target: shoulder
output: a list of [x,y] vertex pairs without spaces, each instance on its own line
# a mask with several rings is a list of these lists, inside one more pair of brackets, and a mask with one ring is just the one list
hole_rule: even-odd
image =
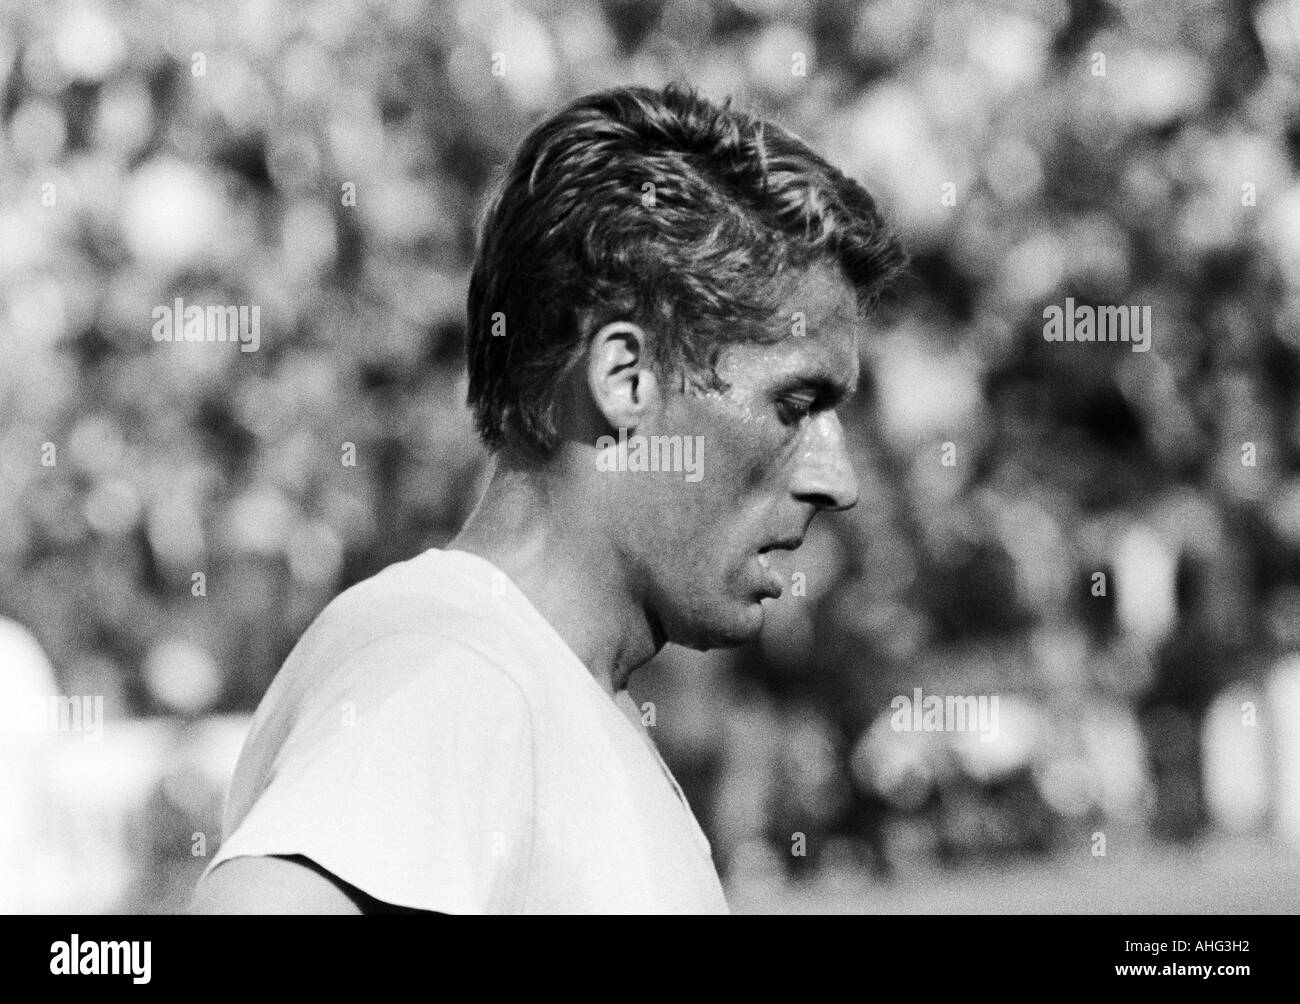
[[[208,871],[214,876],[221,861],[241,858],[301,856],[382,902],[421,909],[474,913],[495,902],[496,879],[510,863],[499,854],[499,845],[526,846],[534,785],[534,717],[523,660],[495,641],[503,633],[494,619],[490,588],[460,566],[426,556],[393,566],[343,594],[318,618],[296,646],[257,711],[230,789],[224,828],[228,837]],[[281,866],[240,866],[277,869],[295,889],[313,877]]]
[[517,705],[533,689],[531,664],[502,616],[501,605],[484,570],[447,552],[431,550],[407,561],[397,563],[341,593],[315,619],[293,649],[265,695],[258,718],[298,717],[315,705],[361,700],[369,708],[398,689],[410,696],[429,689],[440,695],[460,684],[483,697]]
[[411,734],[426,734],[432,725],[451,730],[468,721],[487,734],[492,726],[516,729],[526,726],[529,715],[529,701],[515,676],[485,649],[464,638],[416,630],[401,630],[375,638],[354,650],[322,687],[322,693],[352,726],[412,730]]
[[374,762],[377,767],[392,758],[436,757],[455,749],[490,743],[525,742],[531,727],[531,705],[517,680],[499,661],[467,639],[420,630],[400,629],[348,645],[348,653],[315,665],[286,663],[282,688],[269,692],[259,711],[249,741],[252,746],[264,738],[277,747],[276,766],[321,756],[327,749],[346,760]]
[[297,790],[308,803],[320,794],[367,803],[404,804],[416,789],[458,789],[479,775],[494,775],[503,782],[530,775],[533,729],[531,704],[514,678],[493,659],[463,640],[415,630],[400,630],[368,640],[324,672],[303,671],[286,677],[287,688],[268,694],[254,719],[232,787],[231,808],[241,813],[265,790]]
[[375,661],[375,646],[403,649],[416,656],[421,648],[449,657],[494,666],[497,670],[517,677],[519,667],[507,642],[509,631],[502,623],[500,602],[484,569],[450,552],[431,550],[408,560],[396,563],[338,595],[317,617],[291,654],[289,663],[310,664],[317,672],[348,661]]
[[[525,847],[534,791],[534,728],[529,704],[517,684],[492,661],[458,641],[414,631],[381,636],[353,652],[334,673],[317,681],[295,706],[287,696],[259,712],[232,785],[225,826],[228,836],[208,872],[216,877],[221,862],[239,858],[301,856],[382,903],[443,912],[481,912],[500,861],[493,855],[498,843]],[[305,895],[312,911],[325,909],[336,893],[308,874],[265,864],[240,868],[276,868],[289,884],[271,898],[280,904]],[[240,890],[258,882],[238,869],[225,874]]]
[[390,567],[339,595],[315,620],[292,651],[258,706],[237,774],[239,795],[247,788],[257,791],[284,767],[321,755],[325,750],[348,751],[360,743],[379,751],[398,744],[404,753],[460,733],[465,722],[478,722],[478,743],[526,734],[538,696],[530,663],[502,626],[498,602],[481,567],[436,549]]

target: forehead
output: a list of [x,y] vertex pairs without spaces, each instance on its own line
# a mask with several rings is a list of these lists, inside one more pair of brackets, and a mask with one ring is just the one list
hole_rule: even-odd
[[848,329],[847,333],[852,336],[860,319],[855,291],[836,269],[828,265],[821,264],[796,275],[789,284],[781,310],[787,317],[797,312],[803,312],[808,322],[808,336],[816,337],[832,329]]
[[730,345],[723,358],[760,379],[766,377],[773,381],[795,376],[823,380],[850,389],[857,384],[858,368],[857,334],[861,324],[856,292],[834,267],[818,265],[788,280],[778,308],[769,325],[780,339],[769,343],[743,342]]

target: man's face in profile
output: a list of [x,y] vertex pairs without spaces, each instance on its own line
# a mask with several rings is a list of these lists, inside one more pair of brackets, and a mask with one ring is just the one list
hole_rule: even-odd
[[649,591],[646,600],[671,641],[697,648],[735,645],[756,637],[763,624],[762,598],[776,596],[789,585],[768,564],[767,550],[797,547],[818,509],[844,509],[857,502],[857,487],[835,406],[855,389],[858,375],[857,328],[861,322],[854,291],[833,267],[815,267],[798,277],[771,323],[792,330],[801,313],[805,331],[771,344],[744,342],[727,344],[716,369],[728,390],[701,394],[666,390],[662,434],[703,437],[702,478],[693,484],[679,475],[658,475],[636,503],[639,511],[631,528],[637,575]]

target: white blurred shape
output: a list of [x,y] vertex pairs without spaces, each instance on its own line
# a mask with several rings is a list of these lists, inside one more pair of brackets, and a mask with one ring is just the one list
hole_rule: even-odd
[[1273,198],[1271,207],[1265,207],[1264,234],[1273,257],[1292,288],[1300,288],[1300,184],[1288,188]]
[[134,76],[108,85],[101,94],[95,118],[95,140],[97,149],[111,151],[123,157],[132,155],[148,141],[153,123],[153,111],[151,97],[143,82]]
[[1054,234],[1040,231],[1031,234],[1012,248],[999,274],[999,287],[1004,295],[1015,304],[1026,304],[1043,300],[1058,286],[1064,274],[1065,256],[1062,240]]
[[939,756],[939,733],[914,732],[906,733],[892,729],[890,713],[883,713],[862,733],[850,756],[850,770],[856,786],[864,792],[876,794],[900,811],[912,811],[921,807],[929,796],[935,782],[935,763]]
[[6,351],[11,351],[21,345],[42,349],[58,340],[67,331],[67,314],[63,295],[57,283],[33,278],[9,291],[8,313],[6,329]]
[[[40,643],[27,628],[8,618],[0,617],[0,701],[10,707],[28,697],[48,697],[56,691],[53,669]],[[7,717],[0,717],[0,723],[6,721]]]
[[1036,150],[1016,136],[1007,136],[996,141],[984,164],[984,171],[987,182],[999,200],[1005,203],[1013,203],[1025,201],[1036,195],[1043,182],[1043,174],[1041,160]]
[[1008,88],[1029,83],[1039,76],[1046,59],[1049,34],[1041,24],[1013,15],[993,15],[978,18],[971,27],[967,40],[968,51],[975,60],[998,84]]
[[122,432],[113,417],[100,414],[86,416],[75,425],[68,439],[68,452],[75,466],[81,471],[101,474],[111,472],[121,465],[125,450]]
[[227,532],[232,543],[241,549],[255,553],[271,555],[280,552],[283,548],[294,520],[294,510],[284,493],[272,488],[257,488],[244,493],[232,502],[227,514]]
[[892,83],[876,87],[863,96],[849,112],[843,136],[835,138],[836,147],[831,151],[833,162],[844,164],[847,174],[887,191],[890,206],[901,227],[914,240],[926,241],[946,233],[952,224],[952,210],[942,204],[945,183],[955,183],[960,197],[967,179],[964,172],[949,163],[936,139],[930,111],[915,92],[899,84]]
[[1098,45],[1105,51],[1114,51],[1108,62],[1108,77],[1113,80],[1111,93],[1119,114],[1129,121],[1149,127],[1165,125],[1200,108],[1209,97],[1209,78],[1204,63],[1197,57],[1174,48],[1160,50],[1127,48],[1122,43],[1113,50],[1106,50],[1104,42]]
[[124,47],[122,36],[114,22],[97,5],[78,3],[66,9],[56,29],[55,50],[60,64],[71,77],[82,80],[95,81],[104,79],[120,62]]
[[106,725],[101,741],[91,744],[58,742],[53,749],[49,774],[50,798],[59,813],[54,843],[64,866],[46,876],[41,886],[42,912],[104,913],[116,907],[136,876],[140,853],[134,842],[140,818],[157,781],[164,775],[174,756],[175,728],[168,720],[116,721]]
[[895,62],[906,57],[909,48],[927,33],[926,12],[924,5],[893,0],[870,0],[859,7],[852,43],[854,51],[863,59],[882,62]]
[[157,159],[141,167],[131,176],[122,212],[122,228],[127,243],[136,259],[152,263],[177,266],[197,259],[210,245],[222,222],[223,203],[212,180],[188,164],[172,159]]
[[309,586],[327,586],[333,583],[342,569],[343,557],[342,542],[332,527],[325,523],[311,522],[293,530],[288,542],[287,554],[290,571],[294,578]]
[[187,748],[187,752],[197,770],[212,787],[222,791],[228,787],[251,724],[252,716],[246,713],[234,713],[211,716],[203,719],[194,726]]
[[1148,644],[1154,644],[1164,638],[1174,625],[1177,615],[1175,589],[1177,556],[1156,533],[1144,525],[1137,524],[1128,528],[1119,540],[1114,554],[1116,613],[1121,625],[1136,638]]
[[805,73],[811,75],[814,71],[814,44],[812,38],[802,31],[788,24],[774,23],[766,27],[752,45],[748,47],[748,65],[752,77],[766,89],[778,94],[790,93],[800,87],[808,78],[794,75],[793,55],[800,52],[805,58]]
[[[1263,824],[1268,807],[1268,778],[1267,759],[1263,736],[1264,722],[1256,720],[1264,707],[1263,697],[1250,688],[1234,687],[1219,694],[1209,707],[1202,726],[1203,782],[1208,811],[1218,825],[1228,831],[1240,833],[1255,831]],[[1247,707],[1253,707],[1253,714],[1247,718]]]
[[295,203],[286,211],[282,224],[282,238],[285,259],[294,270],[305,273],[322,270],[328,266],[336,251],[336,242],[333,218],[327,210],[318,204],[304,201]]
[[429,186],[410,178],[395,177],[386,182],[374,184],[358,207],[367,226],[370,237],[380,246],[397,246],[414,244],[432,233],[441,235],[445,233],[445,215],[440,212],[436,196]]
[[1281,487],[1268,507],[1268,517],[1276,533],[1293,546],[1300,545],[1300,478],[1294,478]]
[[488,39],[494,58],[499,54],[502,58],[499,64],[503,71],[498,79],[518,105],[527,109],[544,109],[553,103],[557,87],[557,61],[554,43],[542,23],[528,12],[517,8],[510,8],[489,29]]
[[895,439],[914,442],[931,435],[956,435],[970,420],[981,404],[978,370],[975,359],[962,352],[939,354],[924,345],[920,334],[910,336],[905,333],[881,340],[878,359],[878,385],[885,424]]
[[993,726],[987,733],[971,730],[947,733],[958,761],[970,776],[984,783],[996,781],[1029,764],[1038,745],[1043,726],[1042,714],[1037,704],[1013,694],[1009,695],[986,695],[989,724]]
[[149,652],[144,665],[145,682],[153,698],[170,710],[186,714],[195,714],[208,710],[219,697],[221,688],[221,673],[214,659],[207,649],[187,640],[173,638],[160,643]]
[[1034,765],[1034,775],[1039,789],[1045,802],[1056,811],[1067,816],[1081,816],[1093,805],[1093,780],[1089,764],[1081,757],[1069,755],[1058,755]]
[[46,736],[8,725],[31,699],[46,699],[55,692],[56,683],[50,662],[36,637],[19,623],[0,616],[0,807],[0,912],[36,912],[44,907],[39,891],[46,875],[57,870],[58,861],[45,868],[44,859],[33,854],[47,834],[48,814],[44,795]]
[[146,524],[149,541],[159,562],[174,576],[182,576],[187,579],[192,571],[201,567],[206,555],[206,547],[201,516],[202,499],[197,490],[191,483],[181,482],[179,487],[174,483],[163,493],[149,503]]
[[1070,563],[1061,529],[1054,517],[1040,502],[1032,498],[1021,501],[1005,498],[995,498],[991,515],[997,521],[1000,541],[1015,561],[1017,590],[1025,603],[1033,605],[1048,605],[1064,596],[1070,585]]
[[141,515],[142,503],[134,484],[125,478],[108,478],[97,482],[87,496],[84,505],[84,512],[88,523],[95,531],[106,536],[120,535],[129,531],[135,526]]
[[1254,16],[1256,32],[1274,69],[1294,75],[1300,67],[1300,0],[1271,0],[1256,8]]
[[1278,833],[1292,845],[1300,846],[1300,655],[1291,655],[1280,662],[1270,676],[1267,686],[1269,719],[1274,731],[1275,776],[1277,785],[1274,805],[1274,820]]
[[1141,729],[1130,706],[1119,702],[1105,702],[1088,708],[1082,720],[1082,732],[1089,768],[1093,778],[1092,789],[1094,797],[1108,818],[1139,819],[1142,812],[1150,781],[1147,766],[1147,753]]

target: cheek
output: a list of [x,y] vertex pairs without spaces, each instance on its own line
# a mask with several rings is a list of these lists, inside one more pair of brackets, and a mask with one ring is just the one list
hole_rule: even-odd
[[674,507],[669,518],[679,522],[683,530],[687,528],[700,547],[716,550],[737,533],[743,534],[750,512],[763,497],[768,471],[752,441],[722,430],[716,430],[706,439],[702,475],[698,483],[678,483]]
[[687,422],[704,440],[703,476],[700,483],[690,486],[709,499],[738,501],[764,490],[781,464],[783,454],[789,450],[785,428],[748,399],[736,400],[720,395],[709,395],[698,400],[687,416]]
[[718,478],[717,493],[725,499],[733,519],[744,521],[750,513],[762,516],[779,495],[785,471],[792,457],[794,443],[787,441],[783,426],[774,432],[770,423],[764,427],[751,426],[729,431],[728,435],[719,438],[717,462]]
[[737,568],[770,526],[776,476],[772,466],[773,458],[754,449],[753,439],[719,431],[707,441],[713,448],[711,453],[706,445],[703,478],[696,484],[678,482],[673,489],[673,498],[660,508],[659,518],[668,537],[668,560],[700,582],[732,578],[737,572]]
[[663,490],[651,505],[671,553],[663,556],[678,568],[693,568],[711,578],[727,572],[738,554],[754,546],[754,537],[768,525],[770,513],[780,487],[781,473],[795,446],[789,430],[745,396],[707,395],[681,400],[682,407],[666,431],[704,438],[700,479],[692,483],[679,476],[668,482],[660,482]]

